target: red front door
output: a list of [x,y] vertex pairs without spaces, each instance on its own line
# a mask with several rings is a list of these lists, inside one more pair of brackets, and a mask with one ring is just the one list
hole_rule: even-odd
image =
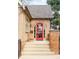
[[36,26],[36,40],[43,40],[43,24],[42,23],[38,23]]

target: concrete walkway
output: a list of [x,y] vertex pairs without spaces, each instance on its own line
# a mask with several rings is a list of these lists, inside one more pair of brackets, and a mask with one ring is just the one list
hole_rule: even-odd
[[23,55],[18,59],[45,59],[43,58],[48,59],[59,59],[59,55],[54,55],[54,52],[51,52],[49,46],[49,42],[47,41],[33,41],[29,42],[26,42],[26,44],[21,54]]

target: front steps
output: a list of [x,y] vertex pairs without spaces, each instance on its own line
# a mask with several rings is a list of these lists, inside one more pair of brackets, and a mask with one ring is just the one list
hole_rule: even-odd
[[[42,57],[40,56],[44,57],[42,56],[49,56],[47,55],[52,56],[54,55],[54,52],[51,52],[49,46],[49,42],[47,41],[32,41],[30,42],[26,42],[26,45],[25,45],[23,50],[21,54],[22,56],[21,55],[20,59],[26,59],[27,58],[34,59],[32,58],[30,57],[34,57],[34,58],[35,59],[35,56],[37,57],[38,56]],[[40,57],[36,58],[38,59]]]
[[29,56],[24,55],[23,57],[22,55],[20,59],[60,59],[60,56],[58,55],[42,55],[44,56],[40,55],[27,55]]

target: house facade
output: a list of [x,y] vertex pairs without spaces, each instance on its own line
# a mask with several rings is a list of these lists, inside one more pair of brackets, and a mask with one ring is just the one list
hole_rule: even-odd
[[21,49],[22,49],[27,41],[35,40],[39,41],[43,41],[49,38],[48,37],[48,36],[50,28],[50,19],[52,18],[52,14],[51,7],[47,5],[31,5],[23,6],[20,2],[19,2],[18,6],[19,4],[18,9],[18,29],[19,39],[21,42]]
[[[25,44],[28,43],[29,40],[30,42],[35,40],[38,44],[38,41],[42,41],[50,39],[49,40],[49,44],[51,51],[55,51],[58,55],[59,51],[59,31],[50,31],[50,21],[53,16],[51,9],[52,8],[48,5],[22,5],[19,1],[18,6],[18,32],[19,36],[18,37],[21,43],[21,44],[20,48],[21,46],[20,50],[21,49],[20,53],[23,49]],[[49,34],[49,39],[48,37]]]
[[20,1],[18,4],[18,32],[19,36],[18,34],[19,41],[21,41],[21,50],[23,48],[25,44],[28,39],[28,34],[30,31],[30,16],[28,12],[28,11],[25,6],[24,7]]
[[29,35],[31,40],[41,40],[42,41],[47,39],[50,28],[50,19],[52,18],[52,14],[51,7],[47,5],[28,5],[27,7],[30,13],[32,18],[31,17],[30,26],[30,35]]

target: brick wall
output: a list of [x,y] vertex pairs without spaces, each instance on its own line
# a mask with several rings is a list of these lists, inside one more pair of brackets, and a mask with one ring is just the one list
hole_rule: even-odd
[[30,36],[33,40],[34,38],[34,26],[38,23],[42,23],[43,25],[44,30],[45,28],[45,38],[43,39],[47,39],[48,34],[50,29],[50,20],[48,19],[41,19],[43,20],[39,19],[34,19],[32,20],[31,21],[31,30],[32,32]]
[[50,31],[49,36],[50,47],[51,51],[55,52],[55,54],[59,54],[60,50],[60,46],[59,39],[59,31]]

